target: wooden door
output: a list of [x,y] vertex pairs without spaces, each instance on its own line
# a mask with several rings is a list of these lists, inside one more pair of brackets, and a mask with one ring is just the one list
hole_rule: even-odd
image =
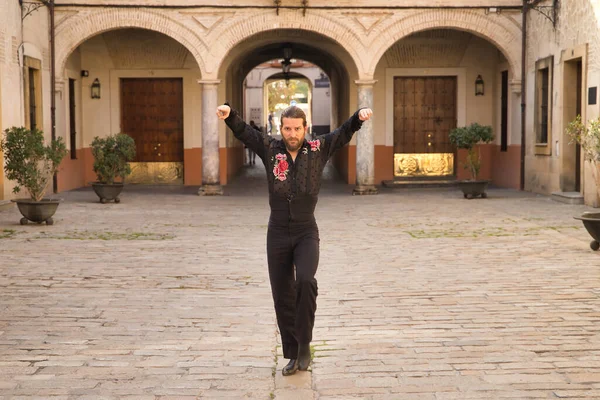
[[122,78],[121,83],[121,132],[130,135],[136,143],[136,157],[134,162],[183,162],[183,83],[181,78],[156,79]]
[[396,77],[394,81],[394,150],[395,154],[404,153],[416,154],[431,153],[454,153],[453,147],[449,141],[449,132],[456,127],[456,90],[457,82],[456,77]]

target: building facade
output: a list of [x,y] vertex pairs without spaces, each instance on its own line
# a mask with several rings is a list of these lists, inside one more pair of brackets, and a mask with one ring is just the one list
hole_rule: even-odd
[[[527,97],[528,113],[525,127],[527,133],[525,167],[525,190],[544,194],[578,192],[584,196],[586,205],[600,206],[593,172],[590,163],[586,162],[564,133],[567,126],[578,114],[588,121],[599,117],[597,89],[600,84],[600,4],[596,1],[561,0],[555,21],[541,13],[531,13],[527,38]],[[543,112],[546,106],[549,112]]]
[[[271,0],[171,0],[142,2],[127,0],[89,0],[85,2],[55,0],[56,135],[64,137],[71,150],[58,175],[58,191],[81,187],[94,180],[90,144],[94,137],[122,131],[135,137],[138,154],[134,164],[141,172],[190,185],[201,185],[201,194],[219,193],[243,165],[243,148],[216,118],[215,106],[226,101],[239,110],[246,110],[244,80],[257,65],[283,57],[283,45],[292,46],[293,57],[315,64],[326,74],[330,85],[330,124],[333,129],[360,107],[369,106],[375,111],[374,117],[337,156],[335,162],[344,179],[359,193],[372,193],[382,181],[432,175],[467,177],[460,164],[465,155],[449,146],[448,133],[452,128],[476,122],[494,127],[495,142],[480,146],[483,162],[481,177],[491,179],[495,185],[544,193],[580,191],[588,204],[597,204],[592,173],[563,135],[565,123],[580,111],[587,120],[598,116],[598,105],[589,99],[598,83],[598,7],[593,0],[528,1],[537,8],[527,10],[527,62],[523,63],[523,0],[439,0],[434,8],[425,0],[394,2],[383,0],[285,0],[279,3]],[[28,125],[32,115],[50,136],[50,59],[48,10],[45,6],[22,18],[30,3],[2,0],[0,39],[0,126]],[[0,196],[11,199],[11,183],[0,177]],[[522,102],[526,111],[524,149],[522,144]],[[522,93],[523,65],[527,91]],[[91,96],[92,86],[100,90],[100,95]]]

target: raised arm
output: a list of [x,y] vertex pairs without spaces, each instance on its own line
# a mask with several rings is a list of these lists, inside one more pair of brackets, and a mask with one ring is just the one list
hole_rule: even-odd
[[323,152],[329,158],[338,150],[350,142],[354,133],[362,127],[363,122],[369,120],[373,113],[370,108],[362,108],[357,111],[345,122],[337,129],[330,133],[318,136],[317,137],[321,142]]
[[266,150],[273,138],[253,128],[240,118],[237,112],[225,104],[217,107],[217,114],[219,119],[224,120],[227,125],[233,132],[235,137],[245,144],[249,148],[255,152],[261,159],[265,160]]

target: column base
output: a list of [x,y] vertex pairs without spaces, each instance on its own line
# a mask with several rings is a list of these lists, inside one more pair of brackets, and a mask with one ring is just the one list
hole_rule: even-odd
[[354,189],[352,194],[355,195],[375,195],[379,193],[379,191],[375,185],[357,185]]
[[199,196],[216,196],[223,195],[223,190],[221,185],[219,184],[206,184],[208,185],[203,185],[199,188],[198,193]]

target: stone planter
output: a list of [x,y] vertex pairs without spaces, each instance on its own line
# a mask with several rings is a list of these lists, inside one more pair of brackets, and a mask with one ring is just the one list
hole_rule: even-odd
[[590,243],[590,248],[596,252],[600,247],[600,213],[595,213],[585,212],[579,217],[574,217],[574,218],[582,221],[586,229],[593,239]]
[[93,189],[100,199],[100,202],[104,204],[109,201],[113,201],[113,199],[115,203],[120,203],[119,195],[123,188],[124,184],[122,183],[105,184],[94,182],[92,184]]
[[59,199],[43,199],[42,201],[38,202],[31,200],[19,199],[21,200],[11,200],[17,204],[19,210],[23,216],[20,221],[20,225],[26,225],[29,221],[40,224],[44,222],[48,225],[53,225],[54,221],[52,217],[54,215],[61,200]]
[[490,181],[488,180],[465,180],[463,181],[459,181],[458,184],[464,195],[464,198],[471,199],[479,196],[483,198],[487,198],[486,190],[488,185]]

